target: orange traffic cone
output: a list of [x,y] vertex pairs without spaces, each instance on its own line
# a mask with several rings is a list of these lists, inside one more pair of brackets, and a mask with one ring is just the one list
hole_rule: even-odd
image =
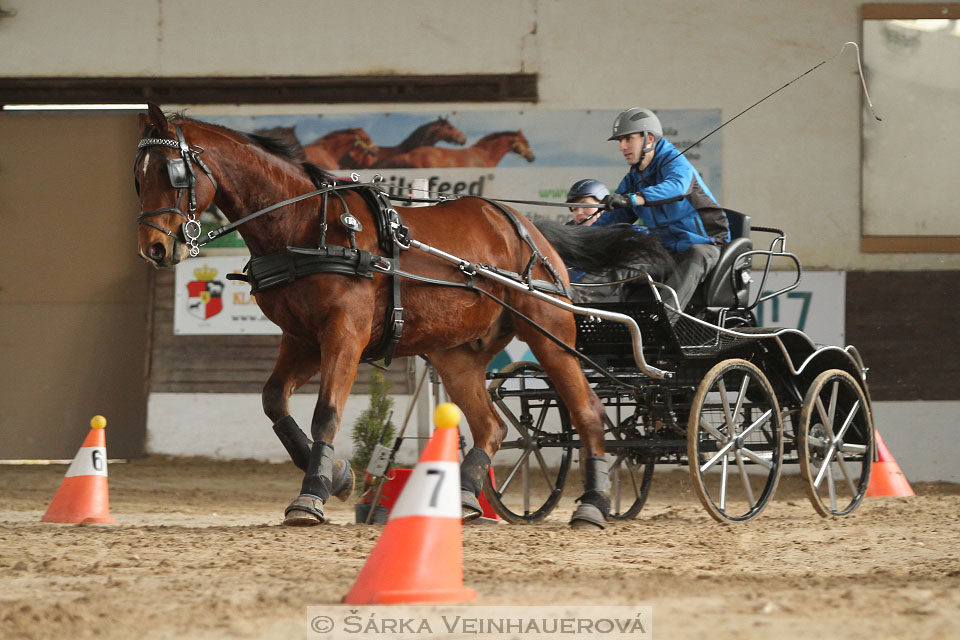
[[877,459],[873,464],[867,490],[866,497],[907,497],[916,495],[896,461],[880,436],[879,432],[875,430],[875,436],[877,448]]
[[[503,524],[499,516],[487,499],[485,494],[482,491],[478,498],[482,511],[482,515],[471,521],[471,523],[484,524]],[[492,466],[488,471],[488,480],[495,489],[495,480]]]
[[348,604],[390,604],[428,602],[460,602],[476,598],[476,592],[463,586],[462,540],[458,451],[460,411],[454,404],[446,403],[438,406],[434,413],[435,431],[394,506],[382,533],[351,590],[342,600]]
[[106,450],[104,429],[106,425],[106,418],[98,415],[91,419],[91,430],[82,445],[67,471],[61,484],[42,519],[46,522],[73,523],[89,522],[94,523],[113,523],[114,519],[109,516],[109,505]]

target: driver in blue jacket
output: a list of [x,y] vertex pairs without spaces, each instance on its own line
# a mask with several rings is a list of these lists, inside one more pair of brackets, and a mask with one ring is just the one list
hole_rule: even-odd
[[722,246],[731,240],[726,215],[695,168],[663,135],[663,129],[657,116],[648,109],[634,107],[621,112],[615,120],[610,140],[618,141],[620,150],[631,168],[615,191],[603,200],[605,211],[594,224],[633,223],[657,234],[665,248],[674,256],[678,267],[667,276],[664,283],[676,291],[681,311],[687,306],[697,287],[719,260]]

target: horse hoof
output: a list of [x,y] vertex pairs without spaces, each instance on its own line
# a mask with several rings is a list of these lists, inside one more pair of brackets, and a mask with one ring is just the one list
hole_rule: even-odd
[[285,511],[285,517],[283,523],[286,526],[313,526],[324,523],[325,519],[323,509],[323,503],[319,498],[309,495],[300,495],[289,505]]
[[333,468],[332,495],[341,501],[345,501],[352,495],[355,485],[355,475],[349,461],[340,459],[333,459]]
[[482,508],[476,496],[472,492],[461,490],[461,520],[464,525],[478,518],[482,515]]
[[606,526],[606,521],[603,513],[599,508],[594,505],[586,503],[581,503],[576,510],[571,518],[570,524],[571,528],[579,529],[603,530]]

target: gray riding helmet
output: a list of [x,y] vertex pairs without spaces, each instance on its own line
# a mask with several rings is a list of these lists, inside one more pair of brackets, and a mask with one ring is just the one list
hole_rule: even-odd
[[611,193],[609,189],[600,181],[593,179],[583,179],[573,184],[570,188],[567,195],[566,202],[571,202],[577,199],[589,196],[593,197],[599,202]]
[[633,133],[654,133],[654,145],[663,137],[663,130],[659,119],[654,112],[645,108],[633,107],[625,110],[618,115],[613,124],[612,134],[607,141],[612,141]]

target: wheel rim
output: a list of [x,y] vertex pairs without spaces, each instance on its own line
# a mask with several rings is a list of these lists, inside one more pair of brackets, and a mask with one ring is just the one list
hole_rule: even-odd
[[567,410],[546,378],[534,376],[543,372],[537,363],[520,362],[503,369],[502,373],[518,372],[524,374],[510,379],[518,381],[519,389],[503,389],[504,379],[496,379],[490,387],[494,403],[513,431],[509,432],[496,457],[498,463],[506,458],[506,466],[494,467],[494,484],[485,481],[484,492],[493,509],[508,522],[531,523],[543,520],[559,503],[572,457],[572,447],[547,447],[560,450],[557,466],[551,465],[542,445],[572,441],[572,429]]
[[841,516],[850,514],[859,506],[867,489],[872,462],[874,442],[869,403],[863,390],[851,375],[841,370],[829,370],[819,375],[808,390],[800,415],[800,465],[808,496],[817,512],[825,516]]
[[763,510],[775,491],[780,472],[783,446],[781,417],[778,404],[769,382],[756,366],[744,360],[731,360],[720,363],[707,373],[694,398],[688,430],[688,456],[693,482],[702,503],[713,517],[720,521],[744,521],[753,518]]

